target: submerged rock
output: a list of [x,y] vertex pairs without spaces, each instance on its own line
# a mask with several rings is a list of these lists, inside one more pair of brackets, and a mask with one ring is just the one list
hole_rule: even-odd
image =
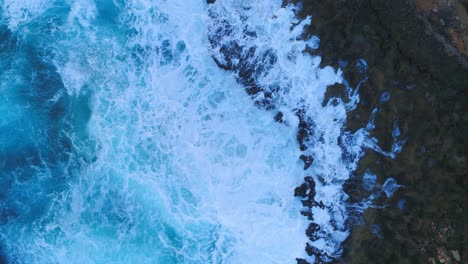
[[283,114],[282,112],[278,112],[274,117],[274,119],[276,122],[283,123]]
[[296,258],[297,264],[309,264],[306,260],[298,258]]

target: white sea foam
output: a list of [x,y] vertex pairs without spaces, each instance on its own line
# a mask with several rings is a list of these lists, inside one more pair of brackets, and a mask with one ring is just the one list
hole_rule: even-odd
[[[312,22],[310,17],[300,21],[296,19],[294,14],[295,6],[289,6],[281,9],[279,3],[275,4],[255,1],[244,1],[249,3],[249,7],[237,8],[239,1],[217,1],[211,9],[213,15],[212,35],[219,31],[219,25],[226,21],[230,24],[228,36],[221,38],[220,43],[228,44],[234,41],[246,51],[255,46],[255,54],[249,57],[251,64],[255,65],[267,53],[273,53],[277,61],[260,75],[257,75],[256,80],[267,92],[272,91],[275,99],[274,103],[283,111],[293,112],[299,110],[304,110],[306,116],[311,122],[312,139],[307,142],[308,149],[304,153],[313,156],[315,160],[307,172],[312,175],[316,183],[316,200],[323,203],[327,208],[323,209],[313,206],[314,221],[321,226],[321,230],[325,232],[324,236],[311,244],[331,256],[339,256],[341,243],[347,236],[347,231],[345,227],[346,211],[344,204],[346,196],[342,189],[342,185],[350,176],[357,166],[357,162],[362,155],[362,145],[358,145],[354,135],[349,136],[352,140],[345,147],[350,155],[348,159],[342,159],[345,150],[338,143],[338,138],[344,136],[341,130],[345,122],[347,109],[352,109],[358,100],[357,94],[350,89],[348,93],[352,97],[348,105],[336,99],[333,104],[322,105],[327,86],[336,83],[344,82],[340,72],[329,67],[319,68],[320,57],[314,57],[302,52],[310,42],[302,37],[304,27]],[[213,53],[221,62],[223,56],[222,52],[215,47]],[[244,35],[245,29],[256,32],[256,36]],[[312,38],[312,43],[317,42]]]
[[[354,171],[363,152],[362,147],[375,147],[368,138],[371,127],[360,130],[354,134],[342,132],[347,113],[359,100],[357,92],[348,86],[350,101],[346,104],[338,100],[322,106],[327,85],[344,82],[340,71],[329,67],[319,68],[320,58],[303,54],[305,47],[317,48],[318,39],[302,40],[303,28],[311,22],[311,18],[300,21],[293,14],[299,7],[289,6],[281,9],[281,1],[218,1],[209,7],[202,1],[152,1],[148,0],[100,1],[81,0],[72,3],[62,25],[45,38],[54,54],[53,61],[70,96],[77,96],[85,91],[92,91],[92,116],[88,126],[91,147],[84,148],[85,143],[72,142],[77,149],[90,157],[68,182],[69,189],[54,195],[48,213],[29,227],[13,226],[22,232],[9,232],[7,249],[26,263],[292,263],[297,257],[307,258],[305,251],[307,220],[299,214],[300,202],[293,197],[293,190],[306,175],[312,175],[316,183],[316,200],[323,203],[327,208],[313,207],[314,220],[326,234],[310,244],[332,256],[339,256],[341,243],[349,235],[345,225],[347,215],[342,184]],[[276,62],[257,76],[257,81],[272,92],[276,108],[283,112],[286,126],[274,122],[273,113],[256,108],[232,74],[218,68],[210,56],[219,56],[218,49],[209,50],[208,30],[222,20],[228,21],[232,28],[222,36],[222,41],[235,41],[246,47],[257,47],[252,64],[268,51],[273,52]],[[50,2],[34,1],[13,7],[14,1],[7,1],[2,9],[12,30],[47,11]],[[299,120],[294,113],[301,108],[314,125],[306,154],[314,156],[315,162],[307,171],[303,171],[296,137]],[[116,8],[118,14],[110,19],[116,24],[103,24],[99,5]],[[255,38],[246,36],[243,31],[245,27],[257,34]]]
[[[342,78],[340,70],[335,70],[330,67],[320,68],[321,58],[304,52],[306,47],[317,48],[320,40],[315,36],[307,36],[303,29],[312,22],[311,16],[299,21],[294,14],[303,7],[300,3],[296,6],[292,5],[280,8],[281,2],[233,1],[218,1],[210,7],[211,24],[209,33],[213,42],[212,54],[220,64],[227,64],[230,55],[241,59],[231,61],[233,67],[248,67],[255,71],[252,76],[263,89],[254,99],[260,102],[271,93],[275,107],[285,113],[287,122],[297,128],[297,121],[292,121],[295,112],[300,111],[304,119],[309,122],[312,137],[306,143],[308,149],[302,153],[314,157],[314,164],[306,171],[314,178],[316,185],[316,193],[315,200],[324,204],[327,208],[312,207],[314,222],[320,225],[325,234],[319,235],[319,240],[309,243],[330,256],[338,257],[341,253],[341,243],[346,238],[348,233],[345,223],[347,216],[345,203],[347,196],[342,189],[343,182],[351,177],[355,170],[359,160],[364,154],[364,148],[370,148],[393,159],[407,139],[399,140],[399,131],[396,122],[393,135],[394,141],[391,151],[384,151],[379,147],[375,138],[370,138],[370,133],[375,126],[374,121],[377,108],[373,113],[368,126],[353,133],[342,131],[348,112],[354,109],[359,101],[358,91],[365,78],[354,88],[349,86],[347,82]],[[348,102],[335,98],[322,107],[327,86],[336,83],[343,83],[347,89]],[[364,59],[359,59],[355,65],[365,75],[368,65]],[[365,201],[366,207],[372,204],[372,199]],[[225,52],[224,47],[229,47],[233,51]],[[235,50],[239,47],[241,51]]]
[[15,30],[21,27],[30,22],[45,12],[54,2],[50,0],[29,0],[25,1],[11,0],[4,0],[0,3],[3,16],[7,21],[9,28]]
[[257,109],[231,75],[219,69],[211,59],[206,36],[207,18],[205,4],[183,1],[127,1],[120,11],[120,27],[111,32],[97,24],[93,6],[72,6],[60,40],[50,44],[55,50],[54,62],[70,95],[77,96],[82,90],[91,90],[94,94],[92,103],[93,113],[88,126],[89,135],[96,144],[96,161],[88,165],[69,182],[69,190],[56,196],[48,214],[39,220],[40,225],[29,227],[6,240],[11,242],[8,248],[25,262],[58,263],[286,263],[304,255],[306,220],[299,215],[300,203],[292,196],[294,188],[305,175],[297,158],[299,154],[294,130],[274,122],[273,114]]
[[[153,225],[168,225],[177,235],[177,239],[165,230],[148,232],[147,227],[136,222],[135,233],[126,247],[133,248],[132,239],[147,239],[152,236],[158,236],[163,248],[180,262],[193,263],[207,262],[242,263],[258,262],[269,263],[283,263],[305,254],[303,250],[306,239],[303,234],[307,224],[298,215],[298,203],[292,197],[292,191],[303,173],[297,160],[298,153],[293,132],[273,122],[272,115],[256,109],[230,75],[220,71],[212,61],[206,47],[205,6],[179,1],[156,3],[136,0],[125,5],[128,15],[121,18],[128,21],[136,33],[127,42],[126,49],[138,52],[135,56],[117,64],[125,81],[112,78],[108,85],[122,87],[118,89],[105,89],[96,95],[95,110],[89,129],[103,148],[98,159],[100,169],[109,167],[105,173],[135,187],[137,192],[157,193],[157,197],[135,200],[144,210],[137,211]],[[145,246],[150,253],[157,246],[153,243]],[[163,222],[157,214],[164,215]]]

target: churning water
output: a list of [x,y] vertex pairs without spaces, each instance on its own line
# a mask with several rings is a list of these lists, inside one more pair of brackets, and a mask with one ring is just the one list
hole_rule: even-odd
[[[196,0],[1,0],[0,35],[0,234],[2,261],[10,263],[294,263],[298,257],[313,262],[316,257],[326,261],[341,254],[341,244],[348,235],[346,196],[342,189],[343,182],[351,176],[363,154],[363,147],[379,150],[374,141],[367,138],[373,123],[353,134],[342,130],[348,113],[359,100],[357,89],[348,86],[348,100],[333,99],[323,104],[327,85],[345,83],[339,70],[330,67],[320,68],[320,57],[308,55],[303,50],[316,48],[320,40],[316,37],[304,36],[304,28],[312,19],[298,20],[295,15],[300,5],[283,7],[280,0],[264,1],[219,0],[212,4]],[[314,179],[316,206],[304,207],[293,191],[309,175]],[[249,96],[245,91],[245,74],[235,69],[241,64],[249,69],[249,77],[262,89]],[[311,221],[320,227],[313,241],[304,234]],[[307,127],[307,139],[299,146],[297,136],[299,127]],[[323,254],[309,256],[305,250],[306,242]],[[314,161],[305,171],[301,156],[313,157]],[[301,210],[312,211],[313,221],[300,214]],[[282,122],[275,122],[274,115],[282,113]]]

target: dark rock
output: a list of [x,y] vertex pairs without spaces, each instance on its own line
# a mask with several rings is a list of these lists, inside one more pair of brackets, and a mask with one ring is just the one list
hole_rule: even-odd
[[306,170],[312,165],[313,161],[314,160],[312,156],[301,155],[300,158],[304,163],[304,170]]
[[309,238],[314,237],[315,237],[317,232],[320,230],[320,226],[315,223],[311,223],[307,229],[306,232],[306,234]]
[[301,146],[301,150],[303,151],[307,149],[306,143],[309,141],[310,137],[310,131],[308,125],[305,123],[300,123],[297,135],[297,139],[299,143]]
[[274,119],[276,122],[283,123],[283,119],[281,118],[283,118],[283,114],[282,112],[278,112],[274,117]]
[[[407,187],[404,191],[412,194],[414,202],[408,196],[408,209],[411,205],[418,210],[406,210],[417,214],[397,217],[401,224],[387,224],[396,217],[389,217],[393,211],[389,209],[382,210],[379,215],[369,214],[369,220],[385,227],[384,231],[391,234],[381,241],[370,240],[357,231],[353,232],[345,244],[343,263],[424,263],[435,249],[433,239],[437,236],[424,227],[424,234],[417,235],[419,229],[414,227],[414,233],[399,231],[400,226],[406,227],[408,222],[414,221],[415,216],[422,221],[449,221],[458,227],[458,234],[463,234],[463,218],[453,209],[457,203],[464,204],[468,182],[466,178],[466,164],[467,118],[461,121],[451,117],[443,119],[441,112],[454,113],[467,113],[466,86],[468,75],[459,61],[466,60],[438,39],[444,36],[436,32],[438,28],[451,29],[440,25],[440,19],[433,20],[435,27],[426,27],[414,11],[414,2],[431,5],[427,12],[430,16],[433,3],[443,1],[405,0],[337,0],[333,1],[308,0],[302,1],[303,7],[300,11],[303,17],[312,15],[314,21],[309,33],[320,36],[322,44],[317,52],[322,56],[322,66],[328,65],[343,68],[345,78],[353,88],[365,77],[353,64],[357,59],[364,58],[369,64],[368,74],[369,79],[360,90],[361,101],[356,110],[349,114],[345,130],[355,131],[367,125],[368,116],[383,91],[391,90],[392,102],[385,107],[391,107],[391,115],[386,115],[384,106],[376,122],[405,118],[406,127],[412,127],[410,139],[393,166],[384,167],[383,163],[391,164],[392,160],[377,164],[375,170],[378,175],[385,175],[377,169],[385,168],[385,173],[396,175],[408,175],[400,178]],[[236,43],[229,43],[218,49],[223,55],[214,59],[220,68],[235,71],[239,81],[251,96],[265,91],[255,80],[255,75],[262,71],[257,67],[247,63],[250,55]],[[426,125],[423,120],[430,126],[442,124],[440,135],[425,134],[429,142],[441,147],[440,138],[454,138],[453,146],[441,153],[436,147],[426,148],[434,154],[414,152],[423,145],[420,139],[426,137],[418,134]],[[303,110],[296,113],[299,119],[297,138],[301,151],[305,151],[311,137],[313,122],[308,120]],[[360,182],[351,182],[344,188],[350,196],[350,201],[357,202],[367,195],[361,188],[354,188]],[[328,103],[330,97],[344,98],[344,86],[336,85],[328,90],[323,103]],[[310,176],[310,182],[305,178],[309,192],[305,203],[324,208],[324,204],[313,201],[315,186]],[[384,144],[391,128],[378,124],[374,135]],[[421,160],[431,154],[440,161],[425,173]],[[272,100],[265,94],[266,100],[255,103],[259,108],[272,109]],[[377,162],[372,154],[363,158],[360,167],[371,166]],[[444,192],[433,192],[441,178],[446,178]],[[454,32],[448,32],[452,40],[459,39],[460,46],[464,43],[456,28]],[[210,44],[219,48],[221,36],[210,36]],[[438,17],[443,18],[444,24],[451,25],[453,21],[439,10]],[[306,250],[309,255],[325,256],[309,245]],[[462,243],[464,237],[452,235],[452,243]],[[309,209],[300,213],[313,221],[313,215]],[[400,247],[405,247],[413,255],[409,260]],[[229,25],[222,26],[219,31],[229,35]],[[352,62],[347,66],[339,66],[340,58]],[[247,36],[256,38],[255,32],[243,32]],[[316,179],[324,183],[324,178],[317,175]],[[466,0],[461,0],[466,7]]]
[[325,184],[325,180],[323,176],[324,175],[318,175],[317,177],[318,181],[322,183],[323,184]]
[[346,94],[346,86],[342,84],[337,83],[327,87],[327,90],[322,103],[322,106],[326,106],[332,99],[336,98],[340,98],[342,101],[347,102],[349,101]]
[[312,177],[313,176],[308,176],[304,177],[305,182],[307,182],[310,186],[314,186],[315,188],[315,183]]
[[322,201],[319,202],[313,201],[313,205],[311,206],[315,206],[320,208],[323,209],[325,208],[325,206]]
[[309,210],[307,211],[301,211],[300,214],[307,217],[309,219],[307,220],[313,221],[314,217],[313,219],[313,215],[311,211]]
[[232,70],[232,68],[226,64],[222,63],[219,59],[213,56],[212,57],[214,61],[217,65],[218,67],[227,71],[230,70]]
[[[467,136],[461,136],[461,131],[466,131],[468,118],[454,117],[453,113],[467,113],[466,86],[468,75],[460,61],[464,59],[446,45],[451,40],[458,40],[461,50],[467,48],[460,34],[462,29],[452,24],[456,22],[442,8],[459,8],[459,0],[450,1],[436,0],[344,0],[328,1],[314,0],[300,1],[303,5],[301,17],[312,16],[314,20],[309,32],[320,37],[322,45],[313,53],[322,55],[322,66],[329,65],[342,68],[344,77],[351,87],[355,87],[365,76],[353,64],[362,57],[368,62],[369,67],[365,74],[368,78],[359,91],[361,100],[356,109],[350,112],[347,118],[345,130],[355,131],[366,126],[372,108],[379,107],[374,134],[384,149],[390,149],[393,141],[389,132],[395,119],[399,120],[402,131],[409,139],[396,159],[388,159],[369,152],[360,162],[357,174],[362,175],[366,169],[371,169],[382,183],[388,175],[395,175],[405,187],[401,194],[396,193],[392,201],[374,201],[379,205],[392,203],[394,208],[368,209],[363,216],[356,212],[356,206],[349,206],[349,222],[356,221],[346,226],[353,226],[350,236],[344,244],[342,263],[423,263],[437,255],[437,247],[446,242],[438,240],[438,234],[429,227],[432,220],[439,226],[444,220],[461,232],[451,234],[447,240],[451,248],[463,248],[463,217],[457,210],[460,204],[466,204],[466,183],[467,159]],[[374,192],[363,187],[363,181],[355,178],[348,180],[343,189],[349,196],[348,204],[357,205]],[[381,228],[384,239],[378,240],[356,224],[364,222],[378,224]],[[342,98],[347,96],[343,86],[335,85],[328,89],[323,103],[331,103],[330,98]],[[390,92],[392,100],[383,105],[380,100],[384,91]],[[298,138],[299,145],[307,145],[305,126]],[[426,8],[425,14],[415,12],[415,2],[418,9]],[[302,128],[309,121],[305,118],[299,117]],[[403,199],[407,202],[404,207],[395,205]],[[428,158],[435,159],[436,163],[425,164]],[[459,16],[458,23],[466,21],[465,16]],[[348,61],[347,67],[340,64],[340,60]],[[323,182],[319,175],[314,175],[314,179]],[[346,145],[340,139],[340,146]],[[444,30],[450,35],[442,35]],[[443,143],[449,138],[451,142]]]
[[307,197],[307,193],[308,187],[306,183],[301,184],[298,188],[297,186],[294,191],[294,196],[297,197],[305,197],[303,198]]
[[308,264],[310,263],[306,261],[306,260],[298,258],[296,258],[297,264]]
[[304,179],[304,180],[308,187],[309,191],[308,195],[307,196],[310,200],[314,200],[315,194],[316,194],[315,189],[315,183],[312,177],[310,176],[306,176]]
[[307,122],[304,110],[297,110],[296,115],[299,119],[299,123],[297,137],[298,142],[300,145],[301,152],[307,149],[306,143],[310,140],[311,131],[310,128],[311,127],[310,122]]
[[309,139],[309,131],[307,127],[303,126],[299,126],[299,129],[297,134],[297,138],[299,142],[304,143],[302,142],[307,142]]
[[315,247],[311,246],[308,242],[306,245],[306,251],[309,256],[319,256],[323,254],[320,250]]
[[313,206],[314,202],[310,200],[301,200],[301,202],[303,206],[311,208]]
[[314,189],[310,189],[308,196],[307,196],[309,200],[314,200],[315,196],[316,193]]
[[332,262],[333,264],[334,259],[324,252],[315,247],[311,246],[308,242],[306,245],[306,251],[309,256],[315,256],[316,258],[315,263],[313,264],[321,264],[328,263]]
[[207,0],[208,5],[209,4],[212,4],[216,2],[216,0]]

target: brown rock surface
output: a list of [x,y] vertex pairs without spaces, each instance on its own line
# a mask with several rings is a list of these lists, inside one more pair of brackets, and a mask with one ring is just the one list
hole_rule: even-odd
[[[388,151],[394,141],[391,134],[393,122],[398,120],[402,135],[408,139],[401,152],[394,160],[369,150],[361,161],[355,177],[361,177],[367,169],[376,173],[381,184],[390,176],[405,187],[398,190],[392,198],[379,198],[374,202],[378,205],[387,205],[384,209],[370,208],[363,214],[363,224],[354,226],[351,234],[344,246],[343,258],[337,263],[440,263],[440,259],[458,263],[450,252],[458,251],[462,263],[468,263],[467,227],[468,215],[465,211],[468,200],[468,70],[466,63],[466,19],[463,15],[467,6],[466,1],[366,0],[304,0],[301,16],[312,15],[313,24],[308,30],[310,35],[318,35],[321,40],[319,50],[309,52],[322,56],[322,65],[332,65],[338,69],[340,59],[349,62],[343,69],[345,77],[353,87],[364,77],[354,65],[361,58],[366,60],[369,67],[366,73],[368,79],[360,89],[361,102],[355,111],[349,114],[346,128],[353,131],[366,126],[373,108],[379,109],[376,119],[376,129],[372,135],[379,139],[379,146]],[[391,96],[389,103],[381,103],[379,99],[383,92],[389,92]],[[375,226],[380,227],[380,235],[374,234]],[[340,94],[331,89],[329,94]]]
[[449,54],[457,56],[460,62],[463,66],[468,68],[468,10],[468,1],[458,0],[416,0],[416,9],[418,17],[424,22],[429,32],[435,35],[440,42],[444,44]]

